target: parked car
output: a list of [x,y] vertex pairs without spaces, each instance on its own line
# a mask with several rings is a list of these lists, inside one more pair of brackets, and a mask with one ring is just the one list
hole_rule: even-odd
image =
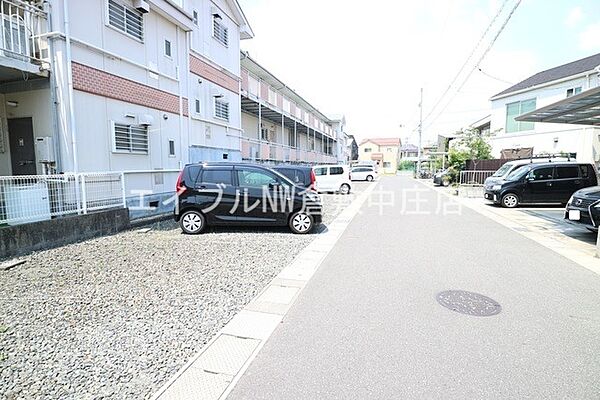
[[572,221],[581,224],[591,231],[597,232],[600,224],[600,186],[593,186],[576,191],[569,200],[566,207],[564,218]]
[[[514,171],[518,168],[525,165],[531,164],[535,164],[553,162],[559,162],[563,163],[567,162],[571,162],[570,158],[561,157],[555,158],[549,158],[547,157],[543,158],[538,158],[521,159],[517,160],[509,161],[504,164],[491,176],[485,179],[484,186],[486,190],[490,188],[494,185],[504,180]],[[573,160],[572,162],[575,163],[577,161]]]
[[367,181],[372,182],[378,175],[373,166],[360,166],[351,168],[350,173],[350,179],[353,181]]
[[312,167],[315,174],[315,189],[319,192],[338,192],[342,194],[349,194],[351,190],[351,186],[349,168],[347,165],[319,165]]
[[597,177],[593,165],[589,164],[545,162],[523,165],[508,175],[506,179],[495,184],[491,188],[486,186],[484,198],[508,208],[513,208],[521,204],[566,204],[573,193],[580,189],[597,185]]
[[209,225],[289,226],[293,233],[306,234],[322,221],[321,212],[322,208],[319,196],[313,190],[307,190],[302,186],[297,186],[286,177],[271,169],[263,166],[244,163],[205,163],[186,165],[179,175],[176,185],[178,200],[174,213],[174,219],[178,221],[184,234],[196,234],[202,232]]
[[302,166],[282,165],[273,167],[274,170],[280,173],[285,176],[289,179],[295,184],[306,188],[310,188],[314,187],[315,181],[315,176],[312,167],[308,166]]
[[449,172],[447,168],[434,174],[433,178],[433,182],[435,185],[442,186],[446,187],[449,186],[452,180]]

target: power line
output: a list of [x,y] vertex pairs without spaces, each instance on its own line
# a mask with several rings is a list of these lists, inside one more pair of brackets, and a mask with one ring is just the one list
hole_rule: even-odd
[[438,99],[430,111],[424,118],[425,121],[430,117],[438,106],[449,92],[454,84],[458,79],[466,67],[473,57],[475,53],[502,12],[507,4],[509,0],[504,0],[504,1],[496,14],[490,22],[481,36],[477,43],[448,86],[441,96]]
[[470,72],[466,77],[458,88],[457,91],[450,99],[443,108],[436,116],[427,126],[427,128],[431,127],[435,122],[443,113],[450,104],[456,95],[464,86],[469,80],[473,73],[482,62],[487,55],[514,14],[519,5],[521,4],[522,0],[517,0],[517,1],[510,12],[502,25],[496,34],[475,65]]
[[481,69],[481,67],[476,68],[484,75],[492,79],[511,85],[515,84],[511,82],[505,80],[491,75],[485,72]]

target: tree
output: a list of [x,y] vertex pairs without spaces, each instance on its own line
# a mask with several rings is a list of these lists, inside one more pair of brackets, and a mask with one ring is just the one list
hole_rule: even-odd
[[477,129],[465,129],[460,132],[461,138],[457,145],[449,150],[449,166],[459,170],[463,169],[467,160],[474,160],[491,159],[491,155],[492,149],[489,143],[489,135],[481,135]]
[[477,129],[463,129],[460,133],[461,138],[456,145],[449,150],[448,156],[449,174],[454,182],[457,180],[460,171],[464,169],[466,164],[467,160],[474,160],[491,159],[491,155],[492,149],[489,143],[489,134],[485,135],[480,134]]

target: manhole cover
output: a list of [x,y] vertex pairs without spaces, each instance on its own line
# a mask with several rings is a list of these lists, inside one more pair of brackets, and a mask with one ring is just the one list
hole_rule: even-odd
[[501,305],[492,299],[486,296],[472,292],[457,290],[448,290],[437,294],[436,299],[441,305],[451,310],[464,314],[475,316],[491,316],[499,314],[501,311]]

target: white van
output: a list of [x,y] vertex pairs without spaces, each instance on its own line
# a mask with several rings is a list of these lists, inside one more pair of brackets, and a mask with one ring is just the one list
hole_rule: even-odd
[[313,169],[315,176],[315,189],[320,192],[338,192],[342,194],[349,194],[351,189],[349,167],[346,165],[318,165],[313,167]]

